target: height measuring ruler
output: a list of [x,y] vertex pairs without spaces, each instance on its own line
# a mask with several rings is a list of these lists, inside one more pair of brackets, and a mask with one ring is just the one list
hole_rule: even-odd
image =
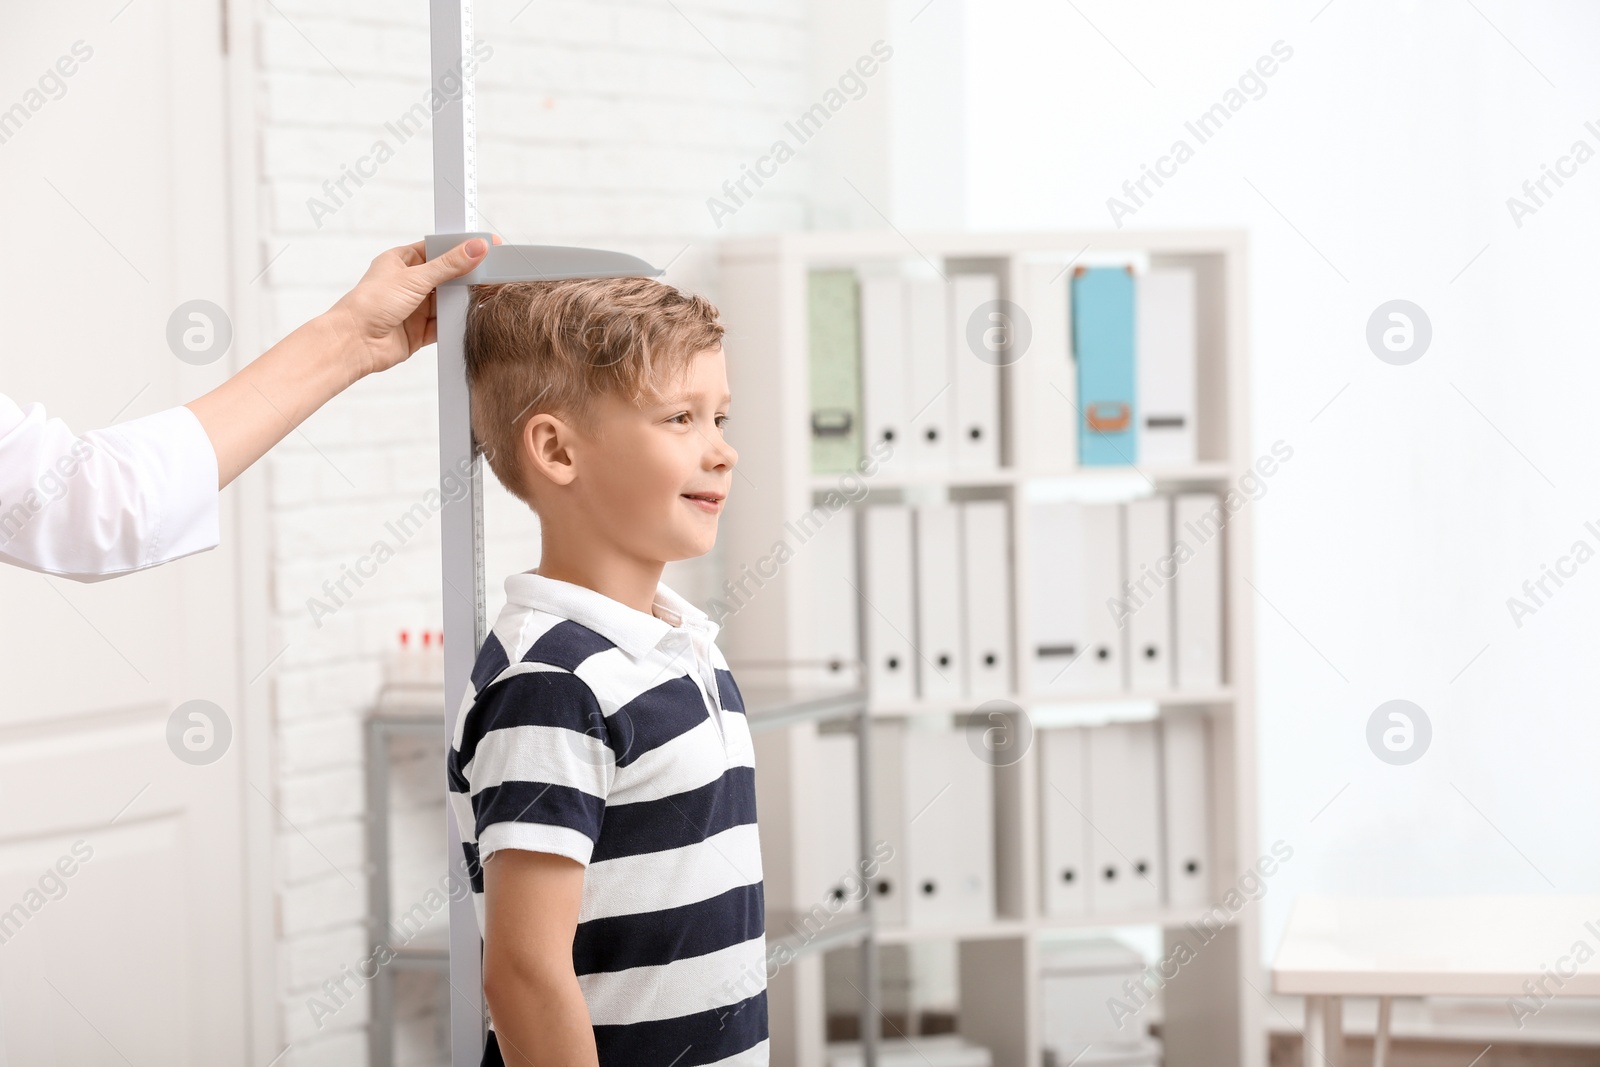
[[[475,456],[463,347],[471,285],[584,278],[657,276],[663,273],[636,257],[602,250],[540,245],[492,245],[481,263],[464,277],[438,287],[436,298],[441,495],[444,650],[444,718],[451,741],[486,625],[481,461]],[[433,259],[473,236],[491,241],[491,234],[477,229],[476,119],[471,61],[473,37],[471,0],[429,0],[432,88],[443,104],[432,111],[435,233],[426,237],[426,256]],[[453,1067],[479,1067],[485,1041],[487,1013],[482,994],[482,943],[471,893],[451,898],[449,956],[451,1059]],[[447,859],[454,884],[470,885],[472,876],[452,810],[446,805]],[[467,486],[466,494],[444,494],[451,478]]]

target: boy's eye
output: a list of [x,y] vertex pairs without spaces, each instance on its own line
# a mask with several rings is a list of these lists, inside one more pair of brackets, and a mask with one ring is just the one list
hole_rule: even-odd
[[[668,421],[671,423],[684,424],[679,420],[685,420],[691,418],[691,413],[687,412],[682,412],[671,417]],[[716,417],[716,424],[719,429],[725,425],[731,417],[723,414]]]

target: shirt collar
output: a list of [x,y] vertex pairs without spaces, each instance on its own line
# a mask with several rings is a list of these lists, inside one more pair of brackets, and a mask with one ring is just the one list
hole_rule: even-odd
[[658,646],[668,633],[677,628],[700,632],[713,642],[720,627],[705,612],[686,600],[663,582],[658,582],[653,606],[660,616],[644,613],[590,588],[530,572],[508,576],[505,586],[508,601],[527,607],[545,611],[578,623],[601,635],[635,658],[641,657]]

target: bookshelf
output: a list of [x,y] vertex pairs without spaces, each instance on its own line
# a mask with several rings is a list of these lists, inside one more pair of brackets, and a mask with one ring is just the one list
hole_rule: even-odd
[[[1038,263],[1183,267],[1194,271],[1196,308],[1195,461],[1174,466],[1084,468],[1038,453],[1030,421],[1049,417],[1026,357],[999,368],[999,467],[992,469],[887,470],[862,478],[847,510],[879,504],[998,500],[1008,505],[1012,688],[967,699],[884,700],[868,695],[870,717],[959,731],[963,715],[996,698],[1019,708],[1037,728],[1201,714],[1208,728],[1209,896],[1217,903],[1261,853],[1257,838],[1252,550],[1252,507],[1230,514],[1222,545],[1222,683],[1186,691],[1027,692],[1033,562],[1024,512],[1034,501],[1061,498],[1116,502],[1156,493],[1229,492],[1257,459],[1250,440],[1246,340],[1246,237],[1239,231],[910,234],[851,231],[736,239],[722,244],[720,299],[740,461],[721,531],[731,610],[719,641],[741,684],[865,686],[863,677],[809,655],[817,583],[801,545],[774,565],[776,542],[793,540],[797,521],[840,490],[841,474],[812,472],[808,284],[813,270],[904,270],[994,274],[1003,300],[1020,300]],[[956,946],[957,1029],[963,1038],[991,1049],[996,1067],[1038,1067],[1043,1061],[1038,974],[1041,941],[1130,925],[1161,929],[1164,956],[1211,908],[1168,907],[1057,918],[1043,909],[1040,798],[1043,754],[1036,741],[1021,759],[993,769],[994,920],[929,927],[873,923],[879,947],[942,941]],[[1266,1052],[1263,1002],[1250,985],[1259,970],[1259,909],[1249,906],[1229,914],[1218,935],[1193,954],[1161,990],[1159,1020],[1166,1067],[1230,1064],[1262,1067]],[[828,791],[854,789],[856,774],[822,759],[815,722],[767,733],[757,751],[758,800],[769,904],[803,911],[811,902],[799,871],[825,845],[808,813]],[[818,1067],[825,1059],[826,1016],[822,961],[813,955],[779,971],[768,982],[774,1066]]]

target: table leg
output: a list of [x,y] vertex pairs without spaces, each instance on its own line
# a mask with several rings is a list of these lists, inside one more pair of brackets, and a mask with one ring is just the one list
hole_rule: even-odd
[[1305,1004],[1305,1016],[1303,1032],[1303,1067],[1323,1067],[1323,1050],[1326,1046],[1325,1009],[1325,997],[1314,995],[1308,995],[1304,998]]
[[1378,1002],[1378,1014],[1374,1040],[1373,1067],[1386,1067],[1388,1059],[1392,998],[1387,996],[1381,996]]
[[1326,1059],[1329,1067],[1345,1067],[1345,1045],[1342,1030],[1342,996],[1329,996],[1325,1001],[1326,1023]]

